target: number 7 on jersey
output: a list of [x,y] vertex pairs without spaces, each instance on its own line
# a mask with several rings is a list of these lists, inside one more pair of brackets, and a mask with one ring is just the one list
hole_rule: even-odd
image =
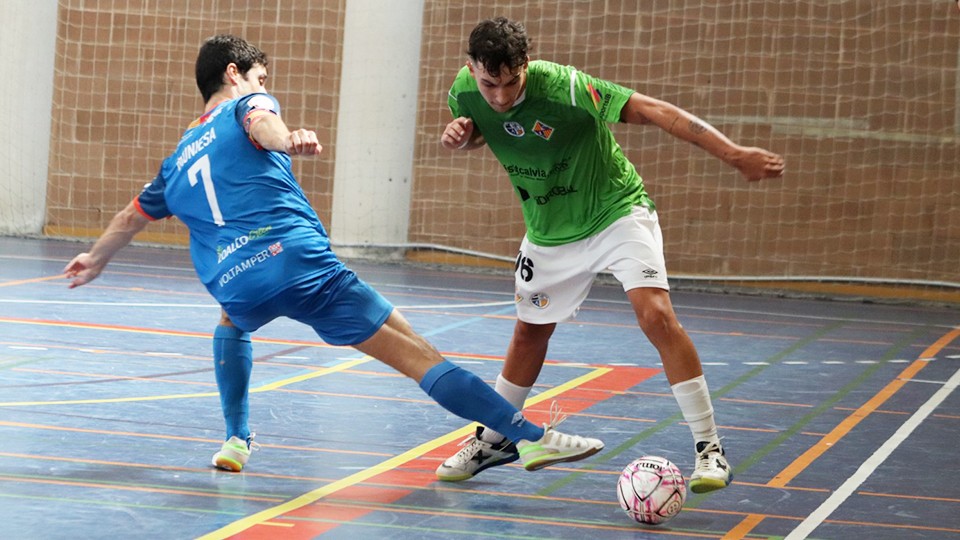
[[198,182],[198,175],[202,182],[206,198],[211,210],[214,223],[219,226],[225,225],[217,200],[212,177],[210,160],[208,155],[204,154],[188,169],[187,173],[191,187],[196,186]]

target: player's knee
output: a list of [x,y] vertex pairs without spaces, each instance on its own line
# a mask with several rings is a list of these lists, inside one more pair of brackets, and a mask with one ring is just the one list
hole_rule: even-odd
[[681,327],[672,310],[668,309],[661,305],[652,305],[645,307],[636,314],[638,323],[641,329],[650,337],[657,336],[668,336],[673,333],[681,331]]
[[534,324],[525,322],[518,320],[515,327],[514,336],[514,340],[529,343],[539,343],[549,340],[557,324]]

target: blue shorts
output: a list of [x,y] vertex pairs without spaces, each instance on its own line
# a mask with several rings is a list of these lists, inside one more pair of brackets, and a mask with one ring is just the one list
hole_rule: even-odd
[[375,290],[356,276],[354,272],[342,265],[337,265],[334,271],[288,288],[266,301],[250,309],[239,311],[232,307],[227,313],[236,327],[248,332],[252,332],[278,317],[284,316],[311,326],[324,341],[332,345],[355,345],[367,340],[383,325],[394,309],[392,305]]

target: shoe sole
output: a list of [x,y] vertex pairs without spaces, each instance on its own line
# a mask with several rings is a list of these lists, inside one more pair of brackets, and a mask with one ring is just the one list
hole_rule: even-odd
[[589,457],[597,453],[603,449],[603,446],[592,448],[587,452],[564,456],[560,456],[555,454],[543,456],[545,459],[532,461],[524,464],[524,468],[528,471],[535,471],[558,463],[573,462],[579,461]]
[[456,476],[442,476],[439,469],[436,473],[436,475],[439,480],[447,482],[458,482],[470,479],[485,470],[494,467],[508,464],[516,461],[519,459],[519,455],[515,455],[510,458],[506,458],[498,461],[492,462],[481,467],[472,473],[468,473]]
[[232,472],[241,472],[243,468],[243,464],[239,462],[222,455],[219,455],[214,458],[213,464],[216,468]]
[[717,479],[703,478],[689,481],[690,489],[693,493],[701,494],[714,491],[728,487],[732,480],[732,476],[726,481]]

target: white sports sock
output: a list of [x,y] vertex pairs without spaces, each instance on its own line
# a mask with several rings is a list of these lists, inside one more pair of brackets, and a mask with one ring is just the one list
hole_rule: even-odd
[[[521,411],[532,387],[521,387],[505,379],[501,372],[498,376],[495,386],[496,392],[502,396],[515,407]],[[485,428],[481,433],[480,439],[486,442],[496,443],[504,439],[503,435],[493,429]]]
[[670,386],[683,415],[691,430],[695,443],[703,441],[720,443],[714,417],[714,411],[705,379],[703,375]]

